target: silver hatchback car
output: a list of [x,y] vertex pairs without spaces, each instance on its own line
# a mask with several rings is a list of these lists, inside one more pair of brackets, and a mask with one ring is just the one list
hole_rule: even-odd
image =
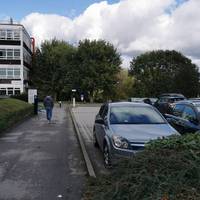
[[107,103],[102,105],[96,117],[94,126],[93,131],[94,141],[94,145],[99,147],[103,153],[104,163],[105,167],[109,167],[115,162],[117,157],[130,157],[134,155],[137,151],[144,149],[144,145],[149,141],[155,139],[169,136],[174,134],[179,135],[177,131],[169,125],[165,118],[161,115],[157,109],[150,105],[144,103],[122,102],[118,102],[116,103]]

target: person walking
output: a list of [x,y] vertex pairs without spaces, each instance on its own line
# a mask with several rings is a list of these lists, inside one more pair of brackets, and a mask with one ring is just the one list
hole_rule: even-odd
[[49,123],[51,123],[52,113],[52,109],[53,111],[54,104],[53,100],[51,96],[46,96],[43,103],[46,110],[46,116]]

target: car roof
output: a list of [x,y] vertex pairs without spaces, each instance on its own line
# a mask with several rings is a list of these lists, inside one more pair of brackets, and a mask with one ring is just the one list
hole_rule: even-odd
[[164,94],[160,94],[159,97],[159,98],[166,97],[180,97],[178,98],[182,97],[180,98],[185,98],[185,96],[181,94],[177,93],[162,93]]
[[177,104],[184,104],[196,106],[200,106],[200,100],[196,99],[198,100],[191,99],[193,100],[185,100],[174,103]]
[[145,103],[139,102],[112,102],[108,104],[111,106],[139,106],[152,107],[151,105]]

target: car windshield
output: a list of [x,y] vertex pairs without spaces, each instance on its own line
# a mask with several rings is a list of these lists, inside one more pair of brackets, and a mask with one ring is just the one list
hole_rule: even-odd
[[199,105],[197,107],[196,105],[196,109],[198,110],[198,113],[200,113],[200,105]]
[[110,112],[110,124],[161,124],[166,123],[166,122],[157,111],[156,112],[153,108],[144,106],[112,106]]

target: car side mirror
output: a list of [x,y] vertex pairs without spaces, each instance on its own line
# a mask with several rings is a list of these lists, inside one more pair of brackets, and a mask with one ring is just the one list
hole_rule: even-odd
[[96,118],[95,123],[101,124],[105,124],[104,119],[100,118],[98,119],[97,120]]

